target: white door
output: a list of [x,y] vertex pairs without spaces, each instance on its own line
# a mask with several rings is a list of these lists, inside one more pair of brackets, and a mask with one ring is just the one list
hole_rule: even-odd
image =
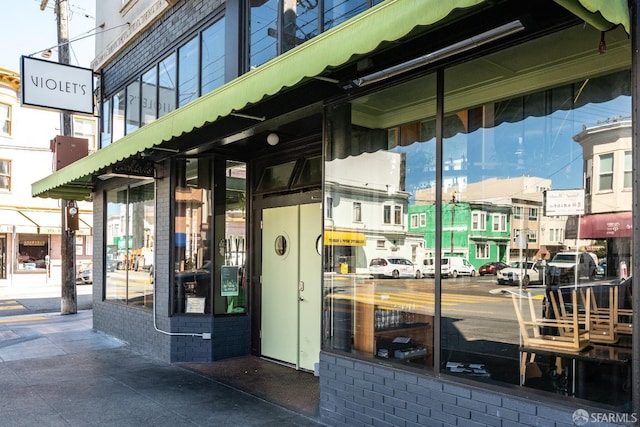
[[262,251],[261,355],[295,365],[298,368],[312,370],[319,359],[320,343],[321,296],[320,284],[321,278],[321,257],[318,250],[320,242],[321,228],[321,204],[308,204],[267,209],[263,210]]

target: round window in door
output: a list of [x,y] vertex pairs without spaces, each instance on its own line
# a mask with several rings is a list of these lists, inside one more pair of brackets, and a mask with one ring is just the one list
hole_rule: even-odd
[[276,254],[280,256],[284,256],[286,254],[288,246],[286,237],[282,235],[278,235],[275,240],[275,250]]

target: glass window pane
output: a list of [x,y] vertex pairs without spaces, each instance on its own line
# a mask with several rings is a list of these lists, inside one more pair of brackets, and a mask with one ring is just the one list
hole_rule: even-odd
[[[607,198],[611,192],[615,162],[612,154],[597,154],[620,142],[606,141],[602,134],[607,117],[630,115],[629,72],[625,70],[607,75],[569,79],[562,84],[502,97],[500,91],[494,94],[496,101],[489,100],[450,112],[453,120],[446,123],[443,142],[444,194],[457,193],[455,216],[449,232],[445,221],[442,236],[444,251],[448,242],[453,241],[450,252],[467,258],[476,268],[488,261],[501,261],[511,265],[496,274],[497,285],[512,291],[508,298],[494,299],[487,293],[478,297],[486,309],[475,312],[471,306],[466,311],[443,304],[441,356],[445,365],[454,366],[461,362],[472,361],[483,367],[484,376],[478,375],[475,380],[498,381],[559,392],[547,372],[560,369],[552,363],[557,355],[568,369],[555,374],[566,375],[569,382],[566,394],[578,393],[569,379],[579,375],[565,348],[551,344],[564,331],[517,323],[516,313],[529,321],[532,313],[538,319],[566,321],[563,311],[550,308],[561,292],[566,304],[573,304],[571,294],[560,289],[567,285],[593,286],[596,262],[584,257],[574,277],[574,263],[560,261],[561,252],[604,244],[597,258],[626,257],[627,249],[614,248],[606,233],[577,226],[578,215],[545,215],[543,191],[548,188],[554,191],[584,189],[586,176],[594,172],[584,170],[594,156],[601,189],[608,188],[608,193],[578,200],[581,207],[588,206],[580,221],[606,221],[611,211],[629,211],[630,203]],[[507,50],[449,68],[445,73],[445,106],[459,96],[474,98],[474,87],[483,87],[483,80],[494,74],[485,66],[486,62],[514,64]],[[629,400],[623,393],[616,392],[615,379],[608,375],[596,375],[582,385],[586,388],[581,397],[608,404],[623,405]],[[465,212],[480,216],[481,210],[491,214],[507,216],[506,233],[493,229],[467,231]],[[558,34],[551,36],[554,48],[545,49],[540,41],[532,43],[557,56],[563,49],[564,38]],[[442,301],[453,301],[461,296],[461,291],[444,285]],[[532,362],[544,374],[533,377],[521,369],[525,360]],[[542,345],[537,349],[553,359],[531,354],[521,348]],[[558,232],[549,237],[548,229],[567,230],[565,237]],[[604,298],[607,291],[595,285],[594,291]],[[511,86],[508,77],[499,84],[505,89]],[[446,369],[448,374],[465,376],[454,369]],[[466,167],[454,167],[458,158]],[[563,200],[564,206],[576,206],[567,200]],[[535,329],[542,339],[529,334]],[[527,46],[518,46],[518,52],[526,51]],[[488,245],[482,252],[478,250],[479,245]],[[539,262],[546,259],[548,268]],[[591,140],[591,133],[600,135]],[[604,387],[607,393],[596,392]],[[479,258],[487,252],[488,258]],[[547,289],[537,293],[536,288]]]
[[296,178],[293,187],[303,187],[315,185],[319,185],[321,181],[322,173],[322,160],[321,156],[317,156],[305,159],[300,173]]
[[199,38],[195,37],[179,49],[178,54],[178,108],[199,97],[199,74],[198,70],[199,62]]
[[291,177],[297,161],[291,161],[285,163],[273,166],[265,167],[262,173],[257,189],[257,191],[261,192],[279,190],[288,188],[291,181]]
[[132,133],[140,127],[140,81],[136,79],[136,81],[127,86],[126,93],[127,98],[126,113],[126,134]]
[[112,99],[112,142],[116,141],[123,137],[125,133],[125,104],[126,106],[125,90],[123,89],[115,95]]
[[142,75],[142,97],[141,104],[142,116],[141,125],[143,126],[152,122],[157,118],[158,96],[157,90],[158,86],[157,77],[158,79],[157,67],[153,67]]
[[111,100],[109,99],[104,99],[102,107],[102,114],[101,127],[102,127],[100,143],[100,148],[104,148],[111,143],[111,117],[112,119]]
[[0,159],[0,190],[9,191],[11,190],[11,160],[4,159]]
[[11,135],[11,106],[7,104],[0,103],[0,133]]
[[623,189],[631,189],[633,184],[632,180],[633,178],[632,173],[633,169],[632,164],[632,152],[625,152],[624,159],[625,164],[624,171],[624,178]]
[[224,33],[225,25],[224,17],[202,33],[202,89],[201,94],[203,95],[224,84],[224,78],[225,66],[224,62],[225,56],[225,37]]
[[96,142],[95,142],[97,122],[93,119],[87,119],[80,116],[73,116],[73,134],[75,137],[87,139],[88,143],[88,147],[90,154],[96,150]]
[[283,34],[282,37],[283,51],[285,52],[314,37],[319,33],[319,10],[317,1],[297,1],[295,2],[285,2],[282,19]]
[[325,31],[333,27],[366,10],[369,2],[368,0],[324,0],[324,29]]
[[247,280],[245,268],[245,255],[247,247],[246,230],[246,164],[240,162],[226,161],[226,184],[224,224],[225,238],[224,264],[220,272],[221,276],[219,291],[216,291],[216,298],[220,297],[215,306],[215,314],[237,314],[246,312],[246,302]]
[[[380,359],[399,368],[430,368],[432,351],[440,355],[442,373],[479,381],[529,387],[552,393],[562,393],[621,409],[630,405],[630,396],[620,385],[628,382],[629,369],[617,363],[629,355],[630,331],[615,337],[600,332],[584,339],[585,324],[571,324],[582,338],[575,340],[562,330],[543,325],[539,320],[567,322],[566,310],[591,304],[571,289],[578,285],[602,307],[630,307],[629,298],[610,298],[614,282],[625,295],[631,282],[617,280],[631,261],[632,192],[623,190],[621,164],[631,148],[631,121],[612,125],[611,117],[631,117],[631,64],[621,58],[615,71],[599,62],[596,50],[569,74],[565,68],[570,52],[589,52],[584,32],[597,39],[600,33],[580,25],[447,68],[444,72],[444,115],[436,121],[435,76],[421,76],[324,110],[333,134],[327,142],[323,184],[328,197],[334,198],[334,220],[325,222],[325,233],[348,233],[350,239],[325,246],[325,272],[338,272],[345,262],[353,276],[324,275],[325,291],[323,349],[349,353],[355,358]],[[401,206],[409,218],[418,213],[430,218],[424,228],[416,228],[414,220],[390,232],[394,224],[385,224],[385,206]],[[426,356],[395,352],[390,337],[410,337],[415,350],[426,348]],[[480,266],[492,261],[509,264],[488,282],[475,276]],[[420,323],[433,324],[433,301],[439,301],[442,312],[438,343]],[[428,277],[423,283],[394,267],[401,255]],[[588,176],[606,181],[611,190],[581,196]],[[560,194],[567,214],[550,215],[549,195]],[[535,315],[536,336],[516,315]],[[628,47],[628,37],[622,32],[607,34]],[[432,277],[441,278],[441,295],[435,295]],[[442,141],[435,140],[436,122],[443,127]],[[565,251],[578,263],[562,263]],[[591,350],[609,341],[603,354]],[[586,248],[594,250],[576,257],[572,252]],[[362,213],[362,223],[352,221],[357,210]],[[436,159],[436,144],[442,144],[442,157]],[[571,342],[569,349],[556,343]],[[484,289],[476,293],[469,284]],[[436,182],[436,168],[443,172]],[[537,351],[524,351],[523,344]]]
[[252,4],[250,12],[251,16],[250,29],[250,68],[252,69],[260,65],[277,56],[277,34],[278,0],[268,0],[265,2],[259,2],[255,5]]
[[[328,125],[347,136],[330,140],[324,166],[325,190],[334,201],[333,220],[325,223],[324,234],[345,236],[325,245],[325,271],[340,273],[343,265],[350,275],[325,275],[326,308],[325,317],[327,326],[323,332],[323,348],[350,352],[356,357],[363,357],[399,365],[406,364],[415,369],[431,369],[433,362],[433,332],[434,296],[432,282],[416,282],[433,268],[434,247],[426,245],[425,235],[433,239],[435,222],[426,220],[434,217],[434,203],[428,203],[429,194],[418,200],[416,190],[433,188],[435,181],[435,140],[433,127],[418,120],[404,122],[385,128],[383,122],[388,123],[385,109],[390,99],[404,99],[410,105],[413,100],[406,97],[414,92],[431,99],[435,96],[435,77],[431,76],[403,94],[384,91],[354,101],[350,104],[327,110]],[[392,341],[397,337],[406,337],[414,351],[403,351]],[[406,222],[405,215],[420,220]],[[332,292],[339,285],[339,292]]]
[[136,186],[107,192],[105,265],[106,276],[105,283],[105,299],[115,301],[142,308],[149,309],[153,307],[153,285],[155,222],[155,191],[153,181]]
[[155,210],[154,182],[129,188],[128,222],[129,236],[131,243],[131,251],[129,256],[127,280],[127,298],[130,305],[147,308],[151,308],[153,303],[153,287],[152,278],[154,267]]
[[173,54],[168,57],[159,63],[158,70],[159,79],[158,77],[159,90],[158,94],[159,98],[158,107],[158,118],[176,109],[176,96],[177,92],[176,77],[176,54]]
[[[214,232],[210,168],[198,166],[211,160],[201,159],[177,160],[175,169],[176,173],[175,205],[174,268],[175,275],[173,295],[174,299],[174,313],[196,314],[211,313],[212,307],[212,282],[215,271],[211,247]],[[220,250],[225,251],[223,246]]]
[[614,161],[613,154],[609,153],[609,154],[600,155],[599,158],[600,165],[599,170],[599,191],[607,191],[613,189],[613,173]]
[[127,261],[131,250],[131,246],[127,228],[127,219],[128,193],[126,189],[107,191],[106,196],[105,241],[105,252],[106,256],[105,265],[106,276],[105,283],[105,299],[111,301],[116,301],[126,303],[126,287]]

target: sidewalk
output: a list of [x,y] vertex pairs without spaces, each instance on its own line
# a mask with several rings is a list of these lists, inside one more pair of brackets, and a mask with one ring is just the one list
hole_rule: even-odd
[[317,421],[218,382],[209,377],[177,365],[166,364],[131,351],[124,342],[92,330],[92,311],[86,310],[74,315],[44,314],[0,318],[0,412],[5,426],[152,426],[312,426],[321,425]]

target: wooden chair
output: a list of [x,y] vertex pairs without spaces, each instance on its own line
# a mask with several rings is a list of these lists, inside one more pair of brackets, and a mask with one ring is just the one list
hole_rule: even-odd
[[[590,324],[589,328],[590,332],[590,341],[595,343],[606,344],[614,344],[618,342],[619,338],[616,326],[618,322],[617,317],[617,305],[614,293],[614,287],[609,287],[608,292],[608,302],[606,307],[599,307],[593,285],[588,287],[580,287],[579,291],[584,307],[590,307],[589,318]],[[559,312],[562,317],[568,316],[561,289],[557,291],[558,298]],[[552,305],[554,305],[554,311],[557,310],[554,297],[556,293],[552,293]],[[584,314],[579,313],[580,320],[584,322]]]
[[[585,310],[585,316],[581,319],[579,310],[575,309],[568,316],[551,319],[541,318],[537,316],[532,296],[530,291],[523,291],[522,295],[512,291],[512,298],[523,342],[524,347],[531,349],[536,349],[566,353],[578,353],[587,347],[590,341],[589,326],[589,305]],[[578,307],[577,291],[572,289],[571,295],[573,307]],[[551,330],[559,330],[559,335],[551,335],[545,332]],[[523,300],[528,309],[521,307]]]

